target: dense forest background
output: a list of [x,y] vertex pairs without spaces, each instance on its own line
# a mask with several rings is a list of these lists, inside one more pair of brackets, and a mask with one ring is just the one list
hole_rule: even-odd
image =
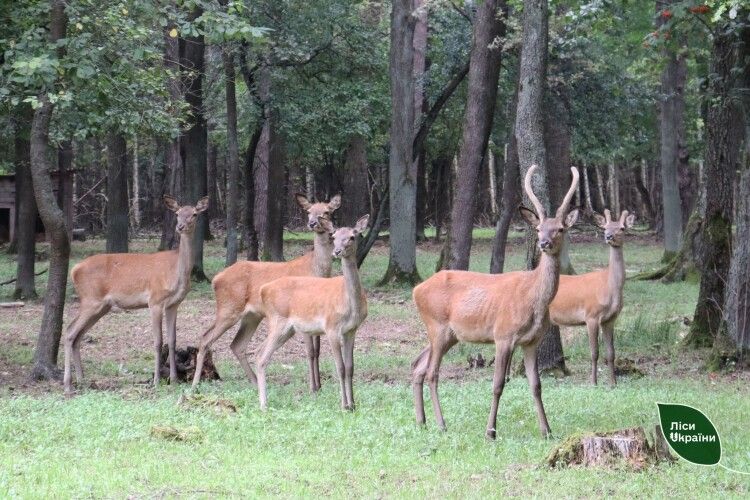
[[[162,206],[161,195],[170,194],[189,205],[206,193],[210,199],[209,215],[200,221],[194,277],[203,280],[202,241],[226,237],[227,266],[238,258],[283,260],[283,229],[299,229],[305,220],[292,198],[297,191],[321,201],[343,192],[337,223],[350,225],[363,213],[372,213],[360,260],[381,231],[389,231],[391,261],[383,282],[416,283],[415,247],[428,233],[444,245],[439,268],[467,269],[474,225],[496,227],[491,272],[503,272],[506,236],[521,201],[520,178],[533,162],[542,166],[541,197],[547,206],[556,206],[568,185],[571,164],[581,169],[581,183],[576,203],[591,212],[630,210],[664,242],[664,268],[642,278],[672,280],[701,276],[701,292],[688,344],[711,345],[723,330],[740,350],[750,345],[747,318],[748,182],[750,11],[739,1],[602,0],[572,1],[330,0],[198,0],[128,1],[55,0],[4,2],[0,10],[0,171],[16,178],[17,231],[8,251],[18,253],[17,297],[34,297],[34,228],[26,222],[38,211],[51,244],[49,280],[40,347],[34,358],[39,376],[56,363],[72,229],[106,236],[108,252],[127,252],[129,238],[158,231],[162,250],[176,246],[173,215]],[[74,172],[72,193],[54,187],[50,171]],[[69,195],[75,210],[74,228],[65,227],[59,201]],[[565,362],[553,347],[548,362]]]

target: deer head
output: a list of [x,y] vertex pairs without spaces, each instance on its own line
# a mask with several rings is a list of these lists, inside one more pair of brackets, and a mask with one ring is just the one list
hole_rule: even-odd
[[577,220],[579,211],[575,208],[568,213],[570,202],[577,188],[579,177],[577,169],[571,166],[572,180],[571,185],[556,213],[555,217],[547,218],[543,206],[532,190],[531,181],[533,174],[537,170],[537,165],[532,165],[527,172],[524,183],[524,189],[537,213],[523,206],[519,206],[519,212],[526,222],[537,230],[538,244],[541,251],[551,255],[557,255],[562,245],[564,232],[570,228]]
[[316,232],[321,233],[327,231],[320,225],[319,219],[325,219],[331,222],[331,216],[334,211],[340,207],[341,201],[341,196],[337,194],[331,198],[330,202],[321,202],[311,203],[305,195],[296,193],[295,197],[298,204],[301,208],[307,212],[308,216],[308,228]]
[[194,232],[197,219],[199,214],[205,211],[208,207],[209,199],[207,196],[200,199],[195,206],[180,206],[176,199],[168,195],[164,195],[163,199],[165,206],[176,214],[177,221],[176,226],[176,231],[181,234],[190,234]]
[[369,214],[359,218],[353,227],[343,227],[335,229],[329,220],[322,218],[320,220],[320,225],[331,234],[331,239],[333,243],[333,256],[340,258],[350,257],[356,253],[357,245],[357,236],[365,230],[368,224],[369,218]]
[[604,216],[595,213],[594,217],[597,223],[604,231],[605,242],[612,247],[620,247],[623,243],[623,239],[626,229],[630,229],[634,225],[635,219],[635,215],[631,214],[626,210],[621,213],[619,220],[612,221],[611,214],[609,209],[604,209]]

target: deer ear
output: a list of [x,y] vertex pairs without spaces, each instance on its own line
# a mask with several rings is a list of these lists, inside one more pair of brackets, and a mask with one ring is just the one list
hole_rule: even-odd
[[625,218],[625,227],[628,229],[632,228],[635,222],[635,216],[636,215],[632,214]]
[[209,203],[209,198],[210,197],[206,196],[198,200],[198,201],[195,206],[196,212],[197,213],[201,213],[208,209]]
[[363,232],[367,227],[369,220],[369,214],[368,214],[359,218],[356,223],[353,229],[358,234]]
[[319,216],[318,218],[318,222],[319,224],[327,233],[332,234],[334,233],[335,229],[333,225],[329,219],[324,217]]
[[572,227],[576,222],[578,219],[579,213],[579,209],[575,209],[571,210],[568,214],[565,219],[565,227],[568,228]]
[[336,194],[336,195],[332,197],[330,201],[328,202],[328,206],[331,211],[335,211],[336,210],[340,207],[341,203],[341,196],[340,194]]
[[167,195],[163,195],[163,201],[167,209],[168,209],[176,213],[179,210],[180,206],[176,199],[171,196]]
[[593,217],[599,227],[604,228],[606,224],[606,220],[605,217],[597,213],[593,213]]
[[537,227],[539,225],[540,221],[537,215],[531,210],[523,206],[519,206],[519,212],[521,216],[527,223],[533,227]]
[[295,198],[297,203],[303,210],[307,211],[312,205],[306,196],[298,193],[299,194],[295,194]]

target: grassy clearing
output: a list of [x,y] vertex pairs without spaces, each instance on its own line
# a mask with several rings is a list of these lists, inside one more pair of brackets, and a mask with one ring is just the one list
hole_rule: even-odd
[[[236,414],[207,407],[177,405],[184,387],[149,389],[133,383],[148,378],[151,362],[147,314],[139,312],[107,316],[91,333],[94,343],[83,348],[88,380],[117,380],[113,390],[85,390],[71,401],[64,400],[59,389],[12,388],[0,379],[0,497],[166,496],[171,497],[283,496],[410,497],[441,496],[654,497],[748,497],[750,478],[680,462],[636,473],[625,469],[548,469],[541,465],[550,448],[572,433],[643,425],[650,429],[657,422],[656,401],[688,403],[704,410],[720,430],[726,466],[750,471],[746,418],[750,411],[747,375],[704,373],[698,355],[675,348],[686,328],[681,318],[691,315],[698,288],[693,284],[626,283],[624,310],[615,333],[618,356],[631,358],[647,375],[641,379],[623,377],[617,389],[588,386],[589,354],[583,328],[563,331],[572,375],[562,380],[544,378],[544,399],[555,439],[541,440],[526,380],[516,376],[506,387],[498,420],[498,441],[486,442],[483,436],[490,401],[492,369],[468,370],[465,356],[479,351],[491,358],[491,346],[456,346],[445,359],[440,392],[449,432],[437,432],[428,408],[428,429],[414,426],[411,388],[408,382],[409,363],[424,345],[424,335],[406,288],[372,289],[387,266],[387,248],[377,245],[363,268],[364,281],[370,290],[370,314],[357,345],[355,368],[356,413],[342,413],[330,356],[323,354],[323,392],[314,398],[307,393],[306,368],[298,352],[275,357],[269,375],[269,412],[259,412],[256,390],[245,382],[223,339],[217,347],[218,368],[225,381],[201,386],[204,397],[229,399],[237,408]],[[0,374],[23,370],[29,364],[40,313],[38,305],[0,313]],[[207,284],[198,284],[180,310],[180,344],[193,343],[199,331],[211,318],[211,290]],[[646,241],[634,241],[625,249],[628,275],[658,265],[659,249]],[[606,264],[607,250],[599,241],[574,243],[571,257],[578,272]],[[484,272],[488,267],[491,232],[478,232],[471,267]],[[417,252],[421,276],[431,275],[438,247],[427,243]],[[206,269],[210,275],[222,268],[223,249],[214,242],[207,247]],[[170,426],[185,432],[186,440],[176,441],[152,435],[153,426]],[[299,255],[310,242],[305,232],[288,236],[289,255]],[[73,246],[76,261],[103,248],[101,240]],[[512,244],[508,267],[517,270],[523,263],[522,247]],[[0,255],[0,276],[13,275],[14,263],[6,254]],[[139,240],[132,245],[141,251],[154,247],[156,240]],[[115,343],[131,335],[130,343]]]

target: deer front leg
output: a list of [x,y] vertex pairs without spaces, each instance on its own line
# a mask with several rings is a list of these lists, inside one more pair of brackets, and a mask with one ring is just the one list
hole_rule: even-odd
[[287,341],[294,334],[294,330],[283,318],[270,318],[268,336],[263,346],[262,350],[259,354],[256,361],[256,368],[260,406],[262,410],[267,410],[266,372],[266,368],[273,353]]
[[342,409],[349,410],[346,391],[344,358],[343,358],[340,334],[334,331],[329,332],[326,332],[333,355],[337,374],[340,382],[341,400],[341,405]]
[[308,362],[308,368],[309,388],[311,393],[316,393],[320,388],[319,381],[315,376],[319,377],[319,372],[316,374],[316,360],[315,341],[317,340],[319,348],[319,344],[320,336],[314,336],[304,335],[304,339]]
[[170,384],[177,384],[176,347],[176,324],[178,304],[170,307],[166,308],[165,313],[168,347],[169,352],[168,354],[170,369]]
[[431,347],[424,348],[419,355],[414,359],[411,365],[412,369],[412,384],[415,408],[416,421],[418,425],[426,425],[426,418],[424,408],[424,401],[423,388],[425,376],[429,365]]
[[537,344],[524,347],[524,362],[526,374],[534,400],[538,417],[540,429],[543,437],[547,438],[551,437],[551,433],[543,405],[541,385],[538,369],[537,356]]
[[448,350],[456,343],[455,339],[446,335],[447,331],[433,342],[431,350],[429,363],[426,376],[430,389],[431,398],[436,421],[440,430],[445,431],[447,430],[445,422],[443,417],[438,395],[438,386],[440,365],[443,357]]
[[154,336],[154,344],[155,360],[153,381],[154,387],[158,387],[160,379],[160,357],[162,346],[162,321],[163,311],[160,305],[155,305],[150,307],[151,320],[152,326],[152,332]]
[[496,437],[496,423],[499,404],[506,380],[507,368],[510,362],[512,351],[512,346],[504,344],[496,344],[495,367],[493,381],[493,398],[486,431],[486,438],[494,440]]
[[597,385],[597,367],[599,354],[598,349],[598,337],[599,325],[597,320],[591,319],[586,322],[588,334],[591,358],[591,382],[593,385]]
[[348,409],[352,411],[356,408],[355,407],[353,392],[353,351],[354,347],[355,331],[351,331],[344,335],[343,344],[344,369],[345,377],[345,386],[347,399]]
[[602,325],[602,330],[603,338],[606,350],[606,361],[608,365],[610,374],[610,384],[615,387],[616,383],[615,353],[614,340],[614,328],[615,320],[611,320],[611,321]]
[[257,385],[257,378],[248,361],[246,353],[247,348],[262,318],[253,314],[248,314],[242,320],[240,326],[234,339],[230,345],[231,349],[244,371],[249,382],[253,385]]

